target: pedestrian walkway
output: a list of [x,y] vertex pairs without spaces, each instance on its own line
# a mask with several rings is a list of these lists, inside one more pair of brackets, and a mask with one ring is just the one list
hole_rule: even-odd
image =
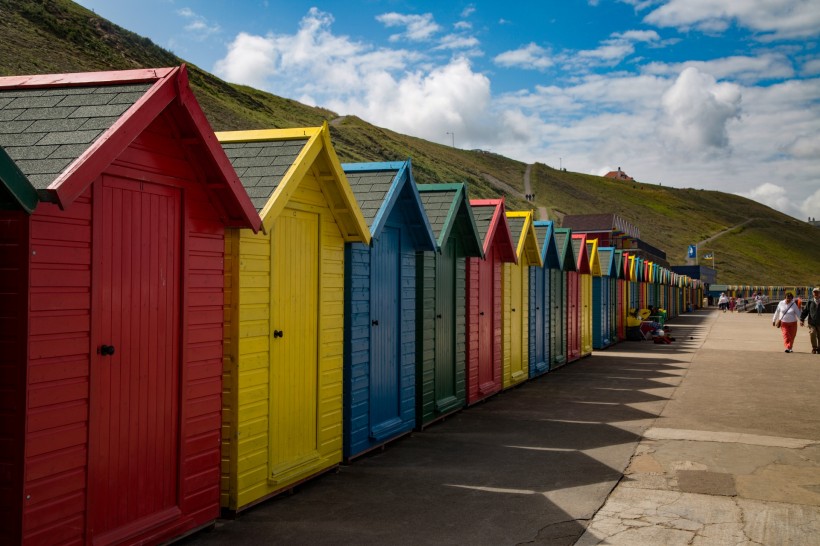
[[794,354],[782,353],[779,333],[765,316],[696,311],[670,322],[676,342],[669,346],[627,341],[505,392],[429,428],[297,488],[294,494],[277,497],[241,514],[236,520],[220,520],[214,530],[189,537],[187,544],[379,544],[383,545],[628,544],[768,544],[820,545],[820,356],[810,354],[807,332],[800,330]]

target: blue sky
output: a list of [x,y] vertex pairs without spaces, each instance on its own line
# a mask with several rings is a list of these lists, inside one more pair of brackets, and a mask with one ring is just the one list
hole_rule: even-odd
[[380,126],[460,148],[489,150],[521,160],[597,175],[619,167],[637,180],[673,186],[713,189],[744,195],[803,220],[820,216],[820,8],[817,0],[574,0],[439,2],[387,0],[305,2],[269,0],[82,0],[78,3],[229,81],[246,84],[345,115],[352,114]]

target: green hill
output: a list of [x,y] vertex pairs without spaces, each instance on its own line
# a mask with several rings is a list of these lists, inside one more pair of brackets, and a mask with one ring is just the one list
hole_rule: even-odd
[[[683,264],[687,246],[746,222],[703,247],[716,253],[719,282],[731,284],[820,284],[820,253],[815,249],[820,230],[770,208],[738,196],[714,191],[670,188],[643,182],[626,182],[552,169],[544,164],[533,165],[530,182],[538,200],[532,204],[523,200],[524,163],[495,154],[455,149],[377,127],[361,119],[309,106],[245,86],[230,84],[189,63],[191,85],[215,130],[313,126],[330,121],[334,145],[342,162],[403,160],[411,156],[418,183],[461,181],[469,183],[471,196],[487,198],[505,195],[510,209],[523,209],[533,206],[546,207],[552,220],[564,215],[614,212],[638,227],[645,242],[667,251],[670,264]],[[0,76],[174,66],[185,61],[138,35],[124,29],[67,0],[0,0]]]

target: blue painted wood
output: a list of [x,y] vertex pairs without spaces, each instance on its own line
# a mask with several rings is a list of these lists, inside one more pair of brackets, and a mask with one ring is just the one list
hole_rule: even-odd
[[530,292],[531,296],[530,309],[530,337],[529,374],[530,378],[546,373],[549,369],[550,355],[550,332],[551,328],[550,307],[551,303],[549,296],[550,290],[549,269],[542,267],[530,267]]
[[370,296],[371,322],[370,352],[371,356],[370,377],[370,436],[373,440],[382,441],[389,438],[402,428],[400,392],[401,388],[400,357],[400,318],[401,312],[400,289],[401,278],[400,273],[401,232],[399,227],[384,227],[379,239],[373,244],[371,254]]
[[[379,208],[370,221],[372,247],[356,243],[346,245],[345,255],[344,400],[344,456],[349,459],[380,445],[416,427],[416,252],[436,249],[436,242],[425,213],[408,162],[349,164],[343,166],[346,173],[369,173],[392,172],[394,177],[389,190],[383,194]],[[372,204],[376,198],[361,186],[353,189],[359,199],[369,199]]]

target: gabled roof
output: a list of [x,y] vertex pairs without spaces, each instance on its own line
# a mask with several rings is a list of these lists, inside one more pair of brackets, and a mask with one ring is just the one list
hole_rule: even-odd
[[187,70],[184,65],[180,67],[103,72],[11,77],[0,78],[0,118],[3,122],[0,138],[0,183],[24,210],[32,211],[37,200],[57,203],[62,208],[67,207],[153,122],[167,109],[171,109],[178,134],[169,136],[181,141],[212,197],[211,201],[224,217],[226,225],[257,230],[260,225],[251,203],[218,143],[188,84]]
[[236,171],[262,220],[264,230],[269,231],[307,174],[315,175],[344,239],[349,242],[370,242],[370,232],[331,143],[328,125],[324,123],[321,127],[220,132],[215,134]]
[[520,262],[522,257],[526,255],[529,265],[544,266],[538,241],[533,224],[534,220],[534,215],[532,211],[511,211],[506,214],[513,240],[516,245],[516,253]]
[[412,172],[411,160],[400,162],[349,163],[341,165],[364,217],[369,226],[371,237],[375,239],[379,237],[393,210],[398,206],[409,228],[417,250],[428,250],[432,251],[436,249],[436,241],[422,204]]
[[640,238],[640,233],[639,229],[616,214],[612,213],[603,213],[601,214],[573,215],[566,215],[562,220],[562,226],[568,228],[572,229],[574,233],[610,232],[617,236],[626,235],[633,238]]
[[598,258],[600,263],[601,275],[610,277],[617,278],[618,274],[618,264],[619,258],[614,247],[598,247]]
[[467,191],[465,183],[446,183],[442,184],[422,184],[417,186],[425,212],[437,241],[439,252],[452,233],[456,233],[462,240],[467,256],[484,257],[483,250],[472,211],[467,198]]
[[598,253],[598,239],[588,239],[586,243],[588,256],[590,267],[590,273],[594,276],[601,276],[602,274],[601,266]]
[[534,222],[534,226],[537,237],[540,243],[543,266],[550,269],[561,269],[561,260],[558,254],[558,250],[554,235],[555,228],[553,221],[547,221],[539,220]]
[[586,234],[579,234],[573,233],[572,235],[571,246],[573,255],[576,262],[577,271],[582,274],[590,274],[590,268],[589,257],[586,245]]
[[518,259],[507,219],[505,213],[505,201],[503,197],[499,199],[471,199],[470,203],[480,239],[483,243],[483,249],[485,256],[491,248],[495,247],[502,262],[518,263]]
[[571,243],[572,237],[572,231],[567,228],[554,228],[554,237],[561,264],[561,269],[564,271],[577,271],[577,267],[573,252]]

